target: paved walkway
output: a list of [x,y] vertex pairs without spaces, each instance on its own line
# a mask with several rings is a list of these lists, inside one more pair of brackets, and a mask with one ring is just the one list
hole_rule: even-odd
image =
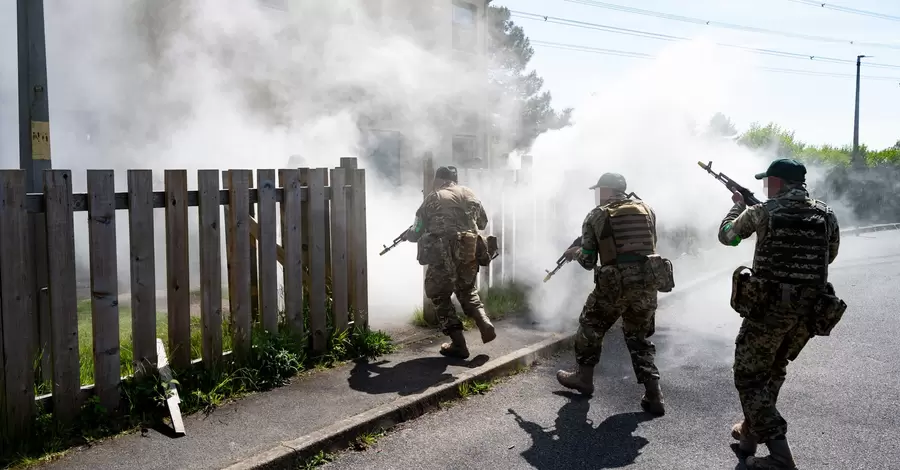
[[529,325],[517,325],[511,320],[496,323],[498,338],[487,345],[482,345],[476,329],[466,334],[472,356],[466,361],[448,359],[436,353],[444,337],[431,338],[407,345],[395,353],[372,363],[361,361],[330,370],[311,373],[297,379],[290,385],[268,392],[257,394],[219,408],[207,416],[199,413],[185,418],[186,437],[172,438],[152,430],[143,435],[136,433],[112,439],[87,448],[72,451],[60,459],[42,467],[74,470],[117,469],[167,470],[180,469],[221,469],[241,459],[266,450],[279,442],[295,439],[403,396],[419,394],[438,384],[453,380],[460,372],[548,338],[553,333],[533,330]]

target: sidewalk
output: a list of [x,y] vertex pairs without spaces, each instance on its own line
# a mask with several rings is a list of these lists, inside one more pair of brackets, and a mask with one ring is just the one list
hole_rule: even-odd
[[139,432],[105,441],[92,447],[74,450],[58,460],[40,467],[52,469],[129,469],[138,468],[146,470],[199,469],[222,469],[241,460],[266,451],[282,442],[293,440],[314,433],[335,423],[396,400],[421,394],[443,383],[451,382],[462,374],[489,361],[556,336],[553,332],[535,330],[512,319],[496,323],[498,338],[486,345],[482,345],[477,330],[466,332],[471,356],[465,361],[445,358],[437,353],[440,343],[446,341],[446,337],[439,336],[408,344],[395,353],[368,364],[364,362],[351,363],[334,369],[310,373],[279,389],[254,395],[219,408],[207,416],[199,413],[185,418],[186,437],[172,438],[150,429],[142,436]]

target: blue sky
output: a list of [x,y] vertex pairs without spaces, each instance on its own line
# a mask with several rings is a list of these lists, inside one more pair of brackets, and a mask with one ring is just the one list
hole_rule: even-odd
[[[861,80],[860,142],[875,148],[889,147],[900,139],[900,22],[831,10],[786,0],[607,0],[603,3],[745,26],[863,42],[892,44],[897,48],[868,47],[807,40],[714,27],[624,12],[561,0],[495,0],[493,4],[507,7],[511,10],[591,23],[689,38],[706,37],[722,43],[854,61],[861,54],[874,57],[863,59],[862,76],[896,77],[896,80]],[[855,79],[850,77],[813,76],[760,71],[758,79],[723,112],[743,131],[751,122],[776,122],[796,132],[796,138],[812,144],[848,145],[852,143]],[[578,107],[584,97],[621,77],[637,66],[645,65],[646,60],[536,46],[531,64],[545,80],[545,88],[552,92],[556,108]],[[627,51],[656,55],[672,42],[518,18],[514,18],[532,40]],[[836,63],[753,54],[759,66],[855,75],[855,63]],[[900,17],[900,0],[845,0],[837,5]],[[899,66],[895,68],[866,68],[865,61]]]

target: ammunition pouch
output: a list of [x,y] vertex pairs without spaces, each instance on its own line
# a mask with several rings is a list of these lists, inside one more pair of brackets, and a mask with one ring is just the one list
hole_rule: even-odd
[[455,238],[455,243],[451,243],[451,253],[455,261],[466,263],[477,260],[478,243],[482,236],[474,232],[466,231],[468,232],[459,232]]
[[668,293],[672,291],[675,286],[673,265],[671,261],[658,255],[654,254],[647,257],[647,266],[649,281],[649,285],[654,286],[658,292]]
[[426,233],[417,241],[417,260],[421,266],[441,264],[443,258],[444,242],[441,238],[434,234]]
[[493,259],[499,256],[499,247],[497,238],[494,236],[489,236],[485,237],[479,234],[476,241],[477,242],[476,247],[475,257],[479,265],[485,267],[489,265]]
[[827,283],[825,287],[786,284],[764,280],[753,275],[753,270],[742,265],[733,272],[731,305],[742,317],[760,321],[768,314],[798,314],[806,317],[809,331],[813,336],[828,336],[833,328],[838,324],[847,308],[846,303],[835,295],[833,284]]

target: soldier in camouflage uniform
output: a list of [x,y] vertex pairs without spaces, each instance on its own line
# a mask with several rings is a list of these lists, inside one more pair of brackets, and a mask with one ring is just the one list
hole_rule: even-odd
[[[658,415],[665,414],[663,398],[659,385],[659,372],[654,362],[655,346],[648,338],[654,334],[657,303],[657,289],[648,279],[647,257],[656,253],[656,217],[651,207],[642,201],[630,198],[625,194],[626,182],[623,175],[606,172],[592,188],[595,192],[597,206],[585,218],[582,229],[582,246],[570,248],[565,255],[570,259],[575,258],[585,270],[594,270],[595,289],[589,294],[582,311],[574,344],[577,367],[576,372],[560,371],[556,375],[560,384],[589,395],[594,391],[593,378],[594,368],[599,363],[603,336],[622,317],[622,328],[638,383],[645,384],[646,391],[640,402],[645,411]],[[597,267],[598,253],[601,265]]]
[[419,263],[427,266],[424,282],[425,294],[433,304],[442,332],[450,337],[452,342],[443,344],[439,352],[447,357],[467,358],[469,353],[463,333],[463,326],[451,301],[451,295],[455,294],[462,307],[464,314],[474,320],[479,329],[483,343],[487,343],[496,338],[494,327],[487,316],[475,285],[479,265],[476,259],[476,246],[479,230],[485,230],[488,220],[486,213],[481,203],[472,190],[457,183],[457,173],[455,167],[442,167],[437,169],[433,185],[434,191],[427,196],[417,211],[414,223],[405,236],[407,240],[418,243]]
[[734,364],[734,380],[745,418],[732,427],[732,436],[739,441],[741,450],[747,454],[755,454],[758,443],[765,443],[771,454],[763,458],[747,457],[747,467],[753,469],[792,469],[796,467],[786,438],[787,424],[776,408],[779,391],[785,380],[788,362],[795,359],[813,335],[808,319],[811,314],[808,307],[796,293],[798,288],[828,289],[827,277],[829,264],[837,257],[840,238],[838,222],[832,210],[822,202],[810,198],[805,186],[806,167],[796,160],[780,159],[772,162],[767,171],[756,175],[756,179],[763,179],[769,201],[745,209],[743,198],[736,191],[733,196],[734,206],[721,223],[718,238],[723,245],[735,246],[753,234],[757,235],[753,267],[755,277],[773,289],[759,288],[757,314],[745,316],[736,340]]

